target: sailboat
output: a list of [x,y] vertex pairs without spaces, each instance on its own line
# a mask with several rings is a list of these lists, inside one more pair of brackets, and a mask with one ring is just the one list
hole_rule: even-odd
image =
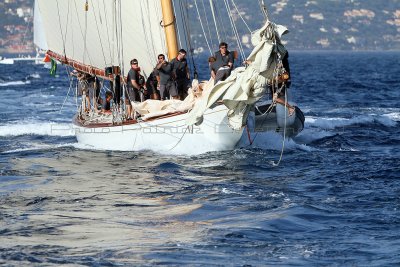
[[114,95],[114,103],[111,114],[100,114],[85,110],[85,97],[82,97],[82,105],[78,107],[73,123],[78,142],[94,149],[131,151],[150,150],[165,153],[199,154],[211,151],[221,151],[234,149],[244,133],[271,130],[281,132],[287,136],[294,135],[303,129],[304,119],[300,110],[289,105],[287,98],[280,104],[276,99],[266,106],[255,108],[257,102],[265,95],[269,88],[279,85],[281,91],[285,82],[272,82],[281,78],[284,73],[280,54],[286,50],[279,40],[286,29],[267,20],[263,27],[252,33],[252,42],[255,47],[246,60],[246,65],[234,69],[228,78],[215,84],[213,80],[201,83],[194,80],[188,97],[182,101],[176,100],[148,100],[142,103],[133,103],[135,109],[139,115],[133,120],[127,120],[124,101],[119,100],[125,98],[124,87],[127,81],[124,77],[131,59],[136,58],[140,63],[142,73],[147,77],[154,68],[157,54],[165,54],[170,60],[178,55],[177,20],[176,8],[172,0],[121,0],[107,1],[63,0],[53,1],[37,0],[37,6],[45,32],[47,55],[53,59],[82,73],[90,74],[103,81],[110,81]]

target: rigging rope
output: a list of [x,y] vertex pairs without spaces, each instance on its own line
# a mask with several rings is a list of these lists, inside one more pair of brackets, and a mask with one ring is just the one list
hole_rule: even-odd
[[87,49],[87,25],[88,15],[87,17],[88,11],[88,0],[86,0],[85,9],[85,25],[84,32],[85,30],[84,37],[84,46],[83,59],[83,63],[85,63],[85,57]]
[[260,7],[267,21],[269,21],[269,16],[267,7],[264,2],[263,0],[259,0]]
[[118,9],[119,15],[119,20],[120,26],[119,24],[120,30],[119,41],[120,45],[120,49],[119,64],[121,67],[121,73],[123,74],[125,73],[124,68],[125,67],[123,59],[124,57],[124,50],[123,35],[123,31],[122,14],[122,8],[121,1],[117,1],[119,2],[119,7],[118,5],[119,11]]
[[210,55],[214,54],[212,52],[212,50],[208,41],[207,35],[206,35],[203,24],[201,18],[199,10],[197,3],[197,0],[194,0],[196,8],[197,14],[198,14],[198,18],[200,22],[201,27],[203,32],[204,37],[206,41],[210,54]]
[[63,50],[65,56],[66,55],[65,42],[66,42],[63,34],[61,19],[60,13],[58,0],[56,0],[57,4],[57,8],[59,23],[60,31],[62,39],[63,46]]
[[[85,34],[83,33],[81,23],[78,15],[77,16],[77,20],[79,27],[80,32],[83,40],[84,38],[85,40]],[[86,48],[85,48],[84,52],[84,56],[86,53],[87,55],[88,56],[90,65],[93,65],[92,62],[90,55],[89,53],[88,55]],[[80,13],[76,3],[76,0],[74,1],[75,5],[75,8],[76,14],[81,14]],[[73,34],[72,36],[74,36]],[[73,45],[72,47],[74,47]]]
[[284,125],[283,134],[282,147],[280,155],[280,157],[277,163],[273,162],[273,166],[279,166],[280,163],[283,157],[284,147],[285,149],[286,132],[287,116],[287,112],[289,112],[289,108],[287,106],[287,97],[286,86],[285,89],[285,103],[284,108],[285,116]]
[[185,7],[186,7],[184,10],[184,7],[182,3],[182,1],[180,1],[180,7],[181,17],[184,33],[186,44],[189,49],[190,57],[193,67],[193,76],[196,80],[198,75],[197,72],[197,70],[193,54],[193,47],[191,42],[190,33],[190,28],[188,24],[189,21],[188,16],[188,8],[186,4]]
[[[152,36],[151,24],[150,20],[150,16],[147,16],[147,22],[148,24],[145,23],[144,16],[141,16],[142,24],[144,28],[145,28],[143,32],[144,32],[145,40],[147,49],[146,49],[148,56],[149,62],[148,62],[150,65],[154,63],[154,61],[157,57],[157,53],[155,50],[154,43],[155,43]],[[141,1],[140,4],[141,14],[149,14],[150,10],[149,6],[149,2],[146,2],[147,6],[144,8]],[[147,79],[147,75],[144,71],[142,72],[145,78]],[[150,25],[150,29],[148,29],[147,25]],[[147,7],[147,10],[143,10]]]
[[214,0],[209,0],[210,4],[211,11],[215,27],[218,40],[218,44],[219,43],[221,42],[221,38],[219,33],[216,19],[215,12],[215,7],[213,1]]
[[99,40],[100,41],[101,51],[103,56],[104,64],[107,65],[106,58],[103,46],[102,40],[102,36],[101,36],[99,27],[96,14],[95,9],[96,11],[95,5],[94,7],[93,0],[91,4],[92,6],[93,12],[96,24],[97,31]]
[[[110,64],[112,64],[113,60],[111,51],[111,45],[109,29],[108,23],[107,12],[105,1],[106,0],[103,0],[103,10],[105,18],[106,32],[107,33],[106,36],[107,36],[109,52],[110,56],[109,60],[111,60]],[[99,17],[100,16],[100,18],[102,17],[99,15]],[[100,9],[99,12],[99,13],[100,14]]]
[[232,0],[233,5],[235,8],[239,16],[242,20],[245,25],[250,33],[252,32],[250,28],[242,16],[239,10],[238,9],[236,4],[234,0]]
[[201,0],[203,8],[204,13],[204,17],[206,21],[206,23],[208,30],[209,37],[211,41],[210,40],[211,44],[211,47],[215,47],[213,43],[213,40],[211,32],[208,18],[205,5],[204,2],[204,0]]
[[68,97],[69,97],[70,89],[71,91],[73,79],[71,79],[71,76],[70,71],[68,67],[68,65],[64,65],[67,72],[68,78],[69,78],[70,84],[66,97],[64,99],[63,103],[60,108],[59,113],[61,113],[64,106],[66,102]]
[[242,45],[241,47],[240,37],[237,30],[236,26],[234,22],[228,0],[224,0],[225,5],[228,13],[228,17],[229,17],[233,32],[235,36],[237,43],[239,51],[243,60],[245,59],[244,51]]
[[[179,47],[182,48],[182,43],[180,34],[180,30],[178,26],[176,25],[175,24],[177,33],[178,36],[178,39]],[[176,14],[177,14],[175,6],[174,1],[172,1],[173,11],[175,15],[174,21],[175,19],[176,21]],[[182,18],[182,15],[181,16]]]
[[[215,10],[217,21],[218,19],[218,24],[220,25],[224,25],[221,13],[220,12],[218,7],[217,9],[215,2],[212,2],[213,8]],[[228,39],[228,35],[226,27],[222,27],[223,36],[222,36],[224,40],[226,40]],[[218,29],[218,25],[216,25],[217,30]],[[222,39],[221,40],[222,42]]]

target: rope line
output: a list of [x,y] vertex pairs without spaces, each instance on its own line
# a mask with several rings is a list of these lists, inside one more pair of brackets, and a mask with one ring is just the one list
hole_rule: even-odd
[[203,8],[204,14],[204,19],[205,17],[207,27],[210,40],[211,46],[211,47],[215,47],[213,43],[213,40],[210,27],[208,18],[205,5],[204,2],[204,0],[201,0]]
[[240,38],[240,37],[237,30],[236,26],[234,22],[234,20],[232,16],[231,9],[228,0],[224,0],[224,1],[228,15],[231,25],[233,33],[236,39],[239,51],[241,56],[244,61],[245,58],[244,51],[241,45]]
[[208,41],[207,35],[206,35],[203,24],[201,18],[199,10],[197,3],[197,0],[194,0],[194,1],[196,8],[196,12],[197,10],[198,17],[203,33],[205,39],[210,53],[211,56],[212,54],[212,50]]
[[[109,54],[110,54],[109,60],[111,60],[110,64],[112,64],[112,53],[110,37],[108,21],[107,15],[107,11],[106,7],[105,0],[103,0],[103,9],[105,20],[107,41],[109,50]],[[99,13],[100,15],[100,10],[99,8]],[[101,17],[99,14],[100,19],[101,19]]]
[[210,4],[211,11],[215,27],[218,41],[219,44],[221,41],[221,39],[218,29],[217,21],[215,13],[215,7],[213,1],[214,0],[209,0]]
[[63,46],[63,50],[65,56],[66,55],[65,48],[65,41],[62,28],[61,18],[60,13],[59,4],[58,0],[56,0],[57,5],[57,9],[59,22],[60,31],[62,39]]
[[232,3],[236,10],[239,16],[242,20],[245,25],[250,33],[252,32],[250,28],[242,16],[239,10],[238,9],[238,8],[234,0],[232,0]]
[[103,39],[100,34],[100,31],[97,19],[96,13],[95,11],[96,9],[93,3],[93,1],[91,1],[91,5],[93,8],[93,12],[95,20],[97,32],[100,43],[102,55],[103,55],[104,64],[107,65],[105,53],[104,51],[102,39]]

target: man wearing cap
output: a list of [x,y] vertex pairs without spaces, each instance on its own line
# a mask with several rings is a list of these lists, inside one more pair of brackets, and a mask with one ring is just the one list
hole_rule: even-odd
[[177,89],[180,99],[183,100],[187,95],[188,88],[190,87],[190,74],[186,58],[185,58],[187,53],[184,49],[180,49],[178,54],[177,57],[170,61],[173,67],[173,76],[175,79],[177,87]]
[[229,52],[227,43],[223,42],[222,41],[219,45],[219,51],[215,52],[214,56],[215,62],[211,63],[210,68],[211,66],[211,76],[212,76],[214,80],[214,84],[221,80],[222,81],[226,79],[230,74],[232,69],[233,69],[234,59],[233,53]]
[[160,83],[160,94],[161,100],[165,100],[169,97],[176,99],[178,99],[179,98],[175,82],[173,79],[172,75],[173,71],[173,65],[165,60],[165,56],[163,55],[162,54],[162,59],[158,61],[158,65],[157,63],[156,68],[158,70],[158,74],[160,78],[159,85]]
[[139,92],[140,88],[139,81],[139,72],[140,68],[138,67],[138,63],[137,59],[132,59],[131,62],[130,60],[131,68],[128,73],[127,78],[127,94],[126,98],[127,110],[127,115],[128,119],[134,118],[132,109],[131,102],[137,101],[139,98]]

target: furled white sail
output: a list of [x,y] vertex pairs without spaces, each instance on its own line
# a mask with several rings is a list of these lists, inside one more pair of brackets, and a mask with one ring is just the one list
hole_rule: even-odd
[[134,58],[138,59],[139,65],[145,74],[149,74],[156,64],[157,54],[166,53],[165,37],[164,30],[160,24],[162,17],[161,5],[159,0],[108,0],[104,1],[68,0],[57,0],[53,1],[37,0],[45,32],[48,49],[81,63],[102,69],[108,66],[121,66],[125,76],[130,67],[129,61]]
[[48,48],[46,40],[45,32],[44,31],[42,19],[38,3],[38,1],[35,1],[34,12],[34,42],[36,46],[43,50],[47,50]]

